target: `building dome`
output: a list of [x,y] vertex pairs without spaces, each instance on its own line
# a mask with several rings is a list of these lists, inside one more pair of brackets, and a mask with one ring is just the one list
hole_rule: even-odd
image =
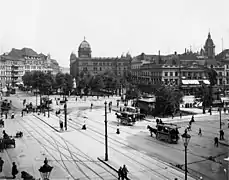
[[91,48],[89,44],[86,40],[83,40],[80,45],[79,48],[79,50],[91,50]]
[[91,48],[89,44],[85,39],[84,37],[84,39],[81,43],[78,49],[78,56],[82,58],[91,58]]

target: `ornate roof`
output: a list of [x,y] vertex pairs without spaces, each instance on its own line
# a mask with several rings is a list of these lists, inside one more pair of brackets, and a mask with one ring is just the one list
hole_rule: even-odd
[[211,35],[209,31],[208,37],[205,43],[205,47],[214,47],[214,44],[212,38],[211,40]]
[[91,51],[91,48],[88,42],[84,39],[81,43],[79,47],[79,51],[82,50],[86,51],[85,50]]

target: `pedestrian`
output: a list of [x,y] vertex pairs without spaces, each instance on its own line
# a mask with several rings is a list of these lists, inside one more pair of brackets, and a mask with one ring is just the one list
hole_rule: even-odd
[[172,120],[174,118],[174,114],[172,112],[171,117],[172,115]]
[[123,176],[123,180],[124,178],[127,179],[128,170],[124,164],[122,170]]
[[118,180],[120,180],[121,177],[123,180],[123,173],[121,165],[118,171]]
[[224,132],[221,128],[220,133],[220,140],[224,140]]
[[23,108],[21,112],[21,117],[23,117],[24,113],[24,112]]
[[60,130],[63,131],[63,122],[61,118],[59,118],[59,120]]
[[11,119],[15,119],[14,118],[15,115],[13,111],[11,114]]
[[12,173],[13,179],[15,179],[17,174],[18,174],[18,170],[16,165],[14,161],[13,163],[12,169]]
[[198,135],[201,136],[202,136],[202,132],[201,128],[199,128],[199,132]]
[[180,112],[180,120],[182,117],[182,112]]
[[191,122],[195,122],[194,117],[194,115],[192,115]]
[[93,103],[91,103],[91,111],[93,107]]
[[5,119],[7,119],[7,111],[5,114]]
[[214,144],[217,148],[218,146],[218,137],[215,137],[214,140]]
[[209,110],[210,115],[212,115],[212,107],[210,107]]
[[4,162],[0,156],[0,172],[1,174]]

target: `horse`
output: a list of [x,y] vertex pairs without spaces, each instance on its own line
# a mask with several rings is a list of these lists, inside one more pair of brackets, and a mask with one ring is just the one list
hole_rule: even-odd
[[121,114],[115,113],[116,117],[116,118],[120,119],[122,117]]
[[152,138],[152,133],[154,133],[156,137],[157,131],[157,129],[152,127],[148,125],[147,128],[148,130],[149,128],[149,130]]

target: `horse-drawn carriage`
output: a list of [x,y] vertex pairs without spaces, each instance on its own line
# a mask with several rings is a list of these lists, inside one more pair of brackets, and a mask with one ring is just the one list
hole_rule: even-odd
[[136,120],[136,113],[126,112],[118,112],[120,113],[116,113],[116,117],[117,117],[121,124],[126,125],[127,125],[131,126],[135,124]]
[[4,127],[4,121],[1,117],[0,122],[0,127]]
[[8,138],[1,138],[0,141],[0,149],[2,150],[7,148],[8,147],[13,146],[15,149],[16,145],[15,140],[13,137],[9,136]]
[[166,141],[170,143],[177,143],[179,139],[179,133],[178,129],[181,128],[175,124],[171,123],[160,123],[162,124],[158,124],[157,123],[156,128],[154,128],[148,125],[147,128],[150,132],[152,137],[152,133],[154,133],[156,137],[156,139]]

